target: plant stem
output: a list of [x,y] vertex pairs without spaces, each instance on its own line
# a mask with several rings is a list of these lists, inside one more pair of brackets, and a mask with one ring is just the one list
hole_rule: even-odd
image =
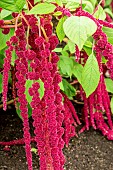
[[[24,138],[20,139],[19,139],[11,141],[5,142],[1,141],[0,144],[0,145],[7,146],[16,145],[20,145],[25,144]],[[31,142],[35,142],[35,138],[33,136],[31,139]]]
[[16,17],[15,28],[15,32],[17,30],[18,26],[18,22],[20,15],[20,14]]
[[27,20],[21,12],[21,16],[29,27],[30,27],[30,26]]
[[[13,104],[11,103],[15,103],[14,102],[14,99],[13,99],[9,101],[8,100],[7,105]],[[3,108],[3,104],[1,104],[0,107],[0,109]],[[18,96],[17,98],[15,100],[18,100]]]
[[46,42],[48,42],[48,38],[45,31],[43,27],[41,25],[41,29],[46,40]]
[[33,8],[32,4],[28,1],[30,0],[26,0],[30,7]]
[[73,102],[77,103],[75,104],[79,104],[83,105],[84,103],[85,102],[80,102],[76,100],[73,100]]
[[[0,27],[1,28],[15,28],[15,25],[4,25]],[[19,27],[23,24],[21,23],[20,23],[16,26]]]
[[80,5],[82,10],[82,0],[80,0]]
[[94,11],[92,15],[96,14],[95,13],[98,9],[98,8],[102,2],[104,0],[100,0],[99,4],[97,6]]
[[29,49],[29,36],[30,26],[28,26],[27,31],[27,35],[26,39],[27,43],[27,49]]

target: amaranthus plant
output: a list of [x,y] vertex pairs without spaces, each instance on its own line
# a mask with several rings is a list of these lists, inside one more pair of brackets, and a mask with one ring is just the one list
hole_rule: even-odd
[[[31,142],[36,142],[38,153],[40,160],[40,170],[64,170],[65,158],[62,150],[65,144],[68,147],[69,142],[72,137],[77,136],[76,127],[81,124],[83,125],[82,129],[77,133],[81,133],[85,130],[89,130],[90,126],[101,131],[109,140],[113,140],[113,123],[112,119],[113,105],[113,78],[113,40],[112,36],[113,32],[113,12],[113,5],[112,1],[82,0],[74,0],[76,1],[68,0],[42,0],[4,0],[0,2],[0,65],[1,67],[0,80],[2,84],[0,91],[2,94],[3,110],[6,110],[8,102],[7,100],[8,86],[9,82],[12,86],[12,97],[17,113],[22,120],[23,124],[23,139],[6,142],[0,142],[1,145],[25,144],[25,150],[29,170],[33,169],[32,165]],[[77,104],[83,103],[81,120],[72,103],[71,100]],[[29,123],[29,118],[31,115],[33,119],[34,138],[31,138]]]

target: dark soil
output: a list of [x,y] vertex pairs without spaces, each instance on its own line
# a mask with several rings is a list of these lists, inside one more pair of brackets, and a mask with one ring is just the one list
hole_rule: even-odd
[[[74,169],[81,170],[113,170],[113,143],[112,141],[108,141],[105,137],[102,136],[100,132],[90,129],[90,130],[81,134],[78,138],[74,138],[71,140],[68,148],[64,148],[64,153],[66,157],[66,159],[65,170],[76,170]],[[22,122],[15,112],[15,110],[13,109],[8,109],[8,111],[6,112],[2,112],[4,111],[0,110],[0,141],[8,141],[16,139],[22,138],[23,133],[22,130]],[[27,170],[26,158],[25,155],[24,146],[19,145],[17,146],[11,146],[9,151],[5,151],[3,146],[0,146],[0,170]],[[39,170],[39,164],[38,157],[34,152],[33,154],[33,170]],[[32,144],[32,147],[36,147],[35,144]],[[29,121],[32,122],[32,120]]]

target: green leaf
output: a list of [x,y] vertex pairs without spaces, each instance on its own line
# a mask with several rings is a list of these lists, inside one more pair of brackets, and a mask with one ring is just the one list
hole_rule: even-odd
[[12,52],[11,65],[14,66],[15,65],[16,55],[15,51]]
[[8,16],[11,15],[12,12],[8,10],[4,9],[3,8],[0,14],[0,18],[3,19]]
[[2,93],[2,74],[0,72],[0,93]]
[[26,0],[13,0],[17,3],[15,3],[18,8],[18,12],[19,10],[20,12],[26,3]]
[[[65,52],[69,50],[69,45],[68,47],[67,43],[63,49],[63,52]],[[69,55],[70,54],[66,55],[69,56]],[[62,55],[63,55],[63,54],[62,53]]]
[[31,148],[31,152],[35,153],[36,155],[37,153],[37,149],[35,148]]
[[[32,96],[30,96],[28,91],[31,86],[32,86],[33,82],[33,80],[27,80],[26,83],[25,88],[26,86],[26,91],[25,92],[26,98],[29,104],[30,102],[31,104],[32,98]],[[40,78],[39,80],[36,81],[40,84],[40,87],[38,91],[40,95],[40,98],[41,100],[44,95],[44,84]]]
[[106,64],[108,60],[103,56],[102,57],[102,63]]
[[60,0],[55,0],[55,1],[59,6],[63,6],[62,1]]
[[88,41],[86,41],[84,45],[85,46],[91,48],[92,48],[92,42]]
[[69,84],[67,80],[63,79],[62,78],[62,83],[64,88],[64,92],[68,97],[69,99],[73,99],[73,95],[74,97],[76,93],[76,89],[70,84]]
[[61,52],[62,56],[69,57],[69,53],[63,49]]
[[63,17],[60,19],[56,28],[56,32],[58,37],[60,41],[61,43],[63,39],[64,39],[65,35],[63,28],[63,24],[67,17],[63,16],[65,17]]
[[4,49],[7,45],[6,44],[6,43],[11,37],[12,36],[14,35],[14,29],[10,29],[10,30],[9,34],[5,35],[2,33],[2,29],[0,29],[0,50]]
[[90,1],[94,7],[95,7],[97,0],[90,0]]
[[41,2],[41,0],[34,0],[34,4],[38,3],[36,2]]
[[75,61],[73,71],[73,75],[76,77],[80,84],[81,84],[82,77],[83,67],[82,65],[76,62]]
[[2,52],[0,55],[0,68],[3,68],[3,65],[5,56],[4,56]]
[[97,11],[95,12],[94,17],[97,19],[105,20],[106,16],[106,14],[102,7],[100,6],[99,6]]
[[77,2],[68,2],[65,7],[66,8],[72,11],[79,7],[79,3]]
[[[30,118],[32,114],[32,109],[29,103],[28,104],[27,108],[28,106],[28,118]],[[20,119],[22,119],[21,112],[19,108],[19,105],[21,104],[17,103],[18,109],[17,107],[16,111]]]
[[113,80],[112,80],[109,78],[105,78],[106,87],[108,92],[113,93]]
[[54,3],[56,1],[54,0],[46,0],[43,2],[52,3],[50,2]]
[[82,75],[82,79],[81,84],[86,94],[86,97],[90,97],[88,96],[90,95],[94,92],[98,85],[100,77],[100,75],[98,63],[96,57],[95,58],[94,54],[91,54],[87,60],[87,61],[83,69]]
[[112,97],[110,102],[110,106],[112,114],[113,114],[113,97]]
[[83,9],[88,12],[92,14],[94,10],[94,7],[91,2],[87,1],[86,0],[86,5]]
[[30,102],[31,104],[32,98],[32,96],[30,96],[28,91],[31,86],[32,88],[33,80],[27,80],[25,85],[26,89],[25,92],[26,98],[29,104]]
[[0,7],[7,10],[15,12],[20,12],[25,4],[25,0],[1,0],[0,3]]
[[70,40],[68,40],[68,44],[69,50],[71,54],[75,53],[75,43],[74,43]]
[[83,47],[83,46],[85,43],[88,37],[89,37],[93,34],[94,34],[97,28],[97,26],[94,21],[87,17],[83,16],[77,17],[79,16],[72,16],[67,19],[66,20],[63,25],[64,31],[67,37],[74,43],[78,45],[80,51]]
[[28,13],[29,14],[40,14],[40,15],[44,14],[48,14],[54,12],[54,11],[56,7],[56,6],[50,3],[40,3],[38,4],[31,9]]
[[62,52],[62,48],[55,48],[53,51],[58,53]]
[[83,48],[89,57],[90,54],[91,56],[92,50],[92,45],[93,47],[92,41],[92,37],[89,37],[87,41],[85,43],[83,47]]
[[113,46],[113,29],[112,28],[104,27],[102,29],[105,34],[106,32],[107,38],[108,36],[108,40]]
[[60,83],[59,82],[60,90],[64,91],[64,87],[62,81]]
[[57,17],[63,14],[62,13],[61,11],[58,11],[54,13],[53,16]]
[[58,63],[58,66],[60,70],[61,74],[67,77],[71,77],[72,75],[73,63],[72,59],[67,56],[60,56],[60,59]]
[[40,87],[38,91],[40,95],[40,98],[41,100],[44,95],[44,91],[45,89],[44,88],[44,84],[42,80],[40,79],[36,81],[40,84]]
[[113,0],[105,0],[105,6],[109,6],[112,1]]
[[113,14],[110,8],[106,8],[103,10],[107,13],[113,18]]
[[90,54],[91,56],[92,50],[93,49],[86,46],[83,47],[83,48],[89,57]]

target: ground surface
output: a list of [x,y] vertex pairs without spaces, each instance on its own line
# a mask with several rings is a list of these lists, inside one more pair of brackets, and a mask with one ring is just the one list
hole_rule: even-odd
[[[113,170],[113,142],[106,139],[102,136],[100,132],[89,129],[91,130],[82,134],[77,138],[73,138],[70,142],[69,147],[64,149],[64,153],[66,157],[66,159],[65,170]],[[22,133],[23,135],[22,128],[22,122],[15,112],[14,109],[10,109],[6,112],[3,112],[1,108],[0,113],[0,141],[8,141],[13,140],[18,138],[22,138]],[[0,170],[27,170],[27,167],[25,155],[24,146],[18,145],[20,146],[11,146],[9,151],[4,151],[4,147],[0,145]],[[33,170],[39,170],[38,158],[34,152],[33,155]],[[32,147],[36,147],[33,144]]]

